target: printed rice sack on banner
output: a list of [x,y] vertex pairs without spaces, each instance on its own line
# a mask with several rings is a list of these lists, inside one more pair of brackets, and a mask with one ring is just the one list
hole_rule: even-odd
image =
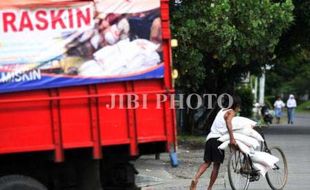
[[34,7],[30,8],[23,3],[19,6],[1,7],[0,12],[1,23],[0,30],[0,93],[74,86],[108,83],[123,81],[133,81],[147,79],[160,79],[164,78],[165,69],[163,52],[161,4],[161,0],[136,0],[132,1],[116,0],[101,0],[99,1],[69,1],[64,4],[52,3],[48,6],[38,3]]

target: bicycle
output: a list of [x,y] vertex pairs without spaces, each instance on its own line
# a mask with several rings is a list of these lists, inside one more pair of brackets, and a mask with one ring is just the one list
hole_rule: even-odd
[[[257,170],[253,167],[253,163],[250,157],[239,150],[234,150],[230,155],[228,161],[228,177],[232,190],[247,190],[249,186],[250,182],[258,181],[260,179],[260,175],[259,170]],[[259,132],[262,136],[264,140],[261,145],[261,151],[269,153],[279,158],[279,162],[276,163],[272,169],[267,172],[266,177],[268,183],[272,190],[282,190],[287,183],[288,175],[288,169],[286,157],[281,148],[276,146],[269,148],[262,130],[262,126],[253,128]]]

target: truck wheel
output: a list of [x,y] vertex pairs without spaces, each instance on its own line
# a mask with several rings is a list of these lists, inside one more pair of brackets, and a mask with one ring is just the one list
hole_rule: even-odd
[[121,163],[111,161],[110,162],[106,162],[101,165],[101,181],[104,190],[134,190],[141,189],[136,186],[135,181],[135,176],[137,173],[136,169],[134,167],[131,163],[127,162],[119,162]]
[[42,184],[36,180],[30,177],[19,175],[9,175],[0,178],[0,190],[47,190],[47,188]]

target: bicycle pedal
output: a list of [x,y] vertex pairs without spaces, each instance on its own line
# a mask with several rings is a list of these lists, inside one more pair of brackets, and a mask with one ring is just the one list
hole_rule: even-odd
[[251,171],[251,175],[254,176],[259,175],[260,170],[258,170],[252,169]]
[[258,174],[254,174],[256,175],[251,175],[249,181],[251,182],[258,181],[260,179],[260,175]]

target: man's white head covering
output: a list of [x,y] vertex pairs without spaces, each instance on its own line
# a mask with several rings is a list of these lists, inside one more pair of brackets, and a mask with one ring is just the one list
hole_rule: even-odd
[[290,94],[289,97],[290,99],[294,99],[294,95],[292,94]]

